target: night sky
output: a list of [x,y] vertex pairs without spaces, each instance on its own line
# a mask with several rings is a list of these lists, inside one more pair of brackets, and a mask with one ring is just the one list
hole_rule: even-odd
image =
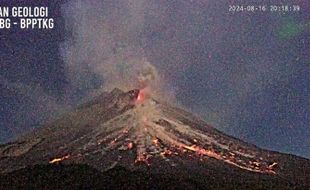
[[[50,15],[55,21],[55,29],[43,30],[0,29],[0,142],[4,143],[22,133],[27,132],[56,117],[71,110],[75,106],[104,90],[121,85],[131,86],[136,73],[141,71],[143,65],[155,67],[162,89],[175,98],[175,103],[193,112],[218,129],[228,134],[267,149],[294,154],[310,158],[310,100],[309,95],[310,75],[310,2],[299,0],[250,1],[216,0],[174,0],[170,1],[160,0],[140,0],[118,1],[113,0],[55,1],[14,1],[0,1],[0,6],[48,6]],[[233,13],[228,11],[229,5],[239,4],[266,5],[298,5],[302,8],[299,12],[279,13]]]

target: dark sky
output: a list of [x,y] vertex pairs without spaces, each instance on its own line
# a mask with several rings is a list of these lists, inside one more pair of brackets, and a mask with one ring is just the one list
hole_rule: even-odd
[[[120,67],[130,76],[144,60],[154,66],[162,79],[163,88],[173,92],[178,104],[194,112],[218,129],[243,140],[271,150],[295,154],[310,158],[310,119],[309,115],[310,103],[309,93],[310,33],[310,3],[306,1],[291,0],[283,1],[259,1],[183,0],[167,1],[163,0],[101,1],[97,0],[73,1],[28,1],[1,1],[1,5],[16,6],[48,6],[50,15],[55,21],[55,28],[51,30],[24,30],[18,29],[0,30],[0,142],[5,142],[21,133],[37,127],[48,120],[64,113],[100,89],[127,82],[131,79],[120,72]],[[302,11],[286,13],[232,13],[228,11],[229,4],[276,5],[283,4],[300,6]]]

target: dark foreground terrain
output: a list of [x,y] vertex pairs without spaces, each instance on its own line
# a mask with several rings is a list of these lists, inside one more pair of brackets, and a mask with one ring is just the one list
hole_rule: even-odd
[[179,176],[169,176],[140,171],[130,171],[122,167],[116,167],[104,172],[99,171],[86,165],[68,165],[57,164],[53,165],[37,165],[15,171],[1,176],[0,179],[0,190],[23,189],[107,189],[202,189],[206,190],[210,189],[261,189],[272,190],[299,189],[309,189],[309,187],[300,185],[292,184],[281,179],[279,179],[265,175],[259,176],[240,175],[232,176],[219,176],[213,175],[202,177],[195,176],[191,177]]

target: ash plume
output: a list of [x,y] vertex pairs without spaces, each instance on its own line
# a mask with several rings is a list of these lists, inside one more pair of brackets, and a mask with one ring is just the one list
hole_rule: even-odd
[[61,46],[62,55],[68,70],[68,75],[74,88],[80,88],[84,85],[89,86],[93,81],[95,75],[95,81],[98,85],[96,90],[110,90],[116,87],[125,90],[136,88],[143,88],[147,87],[152,89],[152,93],[159,94],[163,92],[163,79],[155,67],[148,59],[145,54],[144,50],[139,44],[140,39],[139,35],[143,29],[144,21],[144,16],[143,12],[146,5],[143,0],[137,1],[121,1],[117,2],[111,1],[101,1],[96,0],[92,1],[71,1],[64,5],[62,10],[66,24],[66,28],[69,33],[66,40]]

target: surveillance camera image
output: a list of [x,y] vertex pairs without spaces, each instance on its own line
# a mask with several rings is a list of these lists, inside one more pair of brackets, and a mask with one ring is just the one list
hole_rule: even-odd
[[29,189],[35,190],[60,189],[148,189],[157,190],[166,189],[237,190],[310,190],[310,1],[306,0],[0,0],[0,190]]

